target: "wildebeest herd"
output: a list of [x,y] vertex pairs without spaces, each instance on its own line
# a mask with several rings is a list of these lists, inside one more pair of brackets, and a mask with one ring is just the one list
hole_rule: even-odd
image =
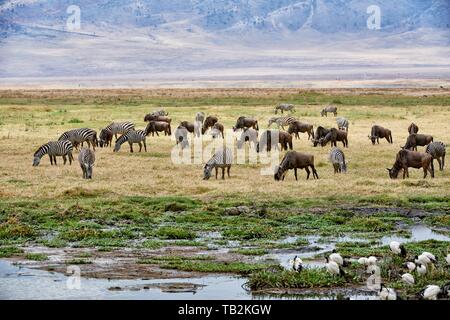
[[[329,160],[333,167],[335,173],[347,173],[347,163],[344,152],[336,146],[340,141],[345,149],[349,147],[348,135],[349,129],[349,121],[343,117],[337,117],[338,109],[334,106],[327,106],[320,111],[321,117],[331,113],[336,117],[337,128],[326,128],[319,125],[314,133],[313,125],[300,121],[292,115],[296,111],[293,104],[281,104],[275,107],[275,114],[279,113],[290,112],[290,116],[278,116],[270,118],[268,122],[268,128],[260,133],[258,121],[251,117],[241,116],[237,118],[233,131],[241,134],[237,139],[237,148],[241,149],[247,141],[250,148],[255,148],[257,152],[270,152],[272,148],[283,151],[287,151],[280,163],[274,170],[274,180],[284,180],[287,171],[293,169],[297,180],[297,169],[305,169],[308,180],[312,171],[314,180],[319,177],[314,164],[314,155],[293,151],[293,138],[300,139],[299,133],[307,133],[308,137],[314,147],[320,146],[325,147],[329,142],[332,147],[329,156]],[[139,144],[139,153],[143,150],[147,152],[146,136],[162,133],[167,136],[172,136],[171,119],[166,111],[158,110],[144,116],[144,121],[148,123],[144,130],[137,130],[133,122],[113,122],[101,130],[98,139],[96,130],[86,128],[74,129],[63,133],[57,141],[50,141],[39,148],[34,154],[33,166],[38,166],[42,157],[47,153],[50,159],[51,165],[56,164],[56,156],[62,156],[65,165],[68,159],[71,165],[73,158],[73,149],[82,148],[78,158],[84,178],[92,178],[92,169],[95,159],[95,147],[112,147],[112,141],[115,136],[114,152],[118,152],[123,144],[127,142],[132,153],[134,144]],[[409,135],[404,145],[397,153],[392,168],[387,168],[390,178],[397,178],[402,170],[404,178],[409,176],[408,168],[422,168],[425,179],[428,173],[434,178],[434,158],[439,162],[439,171],[444,169],[446,149],[445,144],[439,141],[434,141],[433,135],[419,134],[419,128],[416,124],[412,123],[407,129]],[[203,112],[197,112],[193,122],[181,121],[174,133],[176,142],[182,149],[189,147],[190,134],[197,138],[208,133],[214,138],[224,138],[224,125],[220,123],[217,116],[210,115],[206,116]],[[229,177],[233,158],[232,150],[224,144],[223,148],[219,148],[204,167],[203,179],[209,179],[214,168],[217,179],[219,167],[222,169],[222,179],[224,179],[226,169]],[[373,125],[368,137],[372,144],[379,144],[381,139],[386,139],[388,143],[393,144],[393,138],[392,131],[379,125]],[[417,152],[417,146],[425,146],[425,152]],[[276,124],[279,129],[274,130],[270,128],[272,124]],[[84,142],[88,147],[83,147]]]

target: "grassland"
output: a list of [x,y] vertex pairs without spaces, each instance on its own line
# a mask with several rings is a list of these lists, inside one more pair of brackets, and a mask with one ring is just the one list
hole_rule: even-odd
[[[419,209],[421,222],[446,235],[450,235],[450,175],[448,167],[442,172],[436,171],[436,178],[423,180],[421,170],[411,170],[409,180],[389,180],[386,169],[393,164],[396,152],[406,139],[408,126],[412,121],[420,126],[420,132],[432,134],[436,140],[449,142],[450,94],[449,90],[330,90],[308,91],[288,89],[284,90],[211,90],[101,91],[0,91],[0,257],[20,257],[44,266],[52,254],[60,248],[73,248],[75,252],[67,257],[66,264],[79,264],[95,269],[97,257],[123,255],[122,248],[133,249],[134,265],[153,266],[159,270],[175,269],[181,272],[227,272],[252,275],[250,283],[256,289],[290,285],[296,288],[301,287],[342,285],[341,280],[331,278],[322,271],[311,271],[300,276],[284,272],[275,272],[271,263],[255,263],[255,258],[279,250],[302,250],[310,246],[308,238],[312,235],[326,239],[344,235],[368,239],[374,243],[337,243],[337,248],[348,257],[372,254],[382,256],[388,249],[374,245],[382,236],[395,233],[408,237],[408,230],[400,227],[418,222],[409,215],[411,209]],[[45,157],[39,167],[31,167],[33,153],[42,143],[57,139],[62,132],[72,128],[89,127],[98,130],[113,121],[130,120],[135,122],[137,128],[144,128],[144,115],[162,105],[172,117],[172,129],[182,120],[192,121],[197,110],[218,116],[226,128],[231,128],[239,115],[255,116],[264,129],[276,103],[289,102],[297,104],[296,117],[314,125],[335,126],[335,117],[319,117],[323,104],[332,103],[338,106],[340,115],[350,120],[349,148],[344,150],[350,162],[347,175],[335,175],[327,159],[329,148],[314,148],[304,135],[294,142],[294,149],[314,154],[320,179],[307,181],[303,171],[296,182],[291,172],[284,182],[275,182],[272,176],[260,175],[261,165],[234,165],[231,170],[231,179],[202,181],[202,164],[176,165],[171,162],[170,154],[175,142],[168,137],[148,137],[148,152],[130,154],[126,145],[116,154],[109,148],[97,149],[93,181],[83,180],[78,164],[52,166]],[[373,147],[367,136],[374,123],[390,128],[393,133],[394,145],[383,141]],[[412,248],[447,251],[449,242],[425,242],[411,244]],[[229,248],[231,243],[236,243],[227,254],[215,253],[214,248]],[[299,238],[290,244],[282,240],[291,235]],[[449,274],[434,275],[439,282]],[[31,250],[37,247],[43,247],[52,252]],[[207,259],[198,259],[198,253],[207,254]],[[394,278],[391,283],[401,288]],[[241,206],[244,210],[228,210]]]

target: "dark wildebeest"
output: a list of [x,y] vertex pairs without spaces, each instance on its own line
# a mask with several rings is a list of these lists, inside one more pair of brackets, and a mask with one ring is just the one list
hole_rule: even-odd
[[367,137],[372,141],[372,143],[374,146],[376,141],[379,145],[379,139],[382,138],[386,138],[387,141],[392,144],[393,142],[391,130],[385,128],[378,125],[374,125],[373,127],[372,125],[371,133],[372,134]]
[[298,180],[297,173],[297,169],[305,169],[307,173],[307,179],[309,179],[310,173],[309,167],[311,167],[313,174],[313,178],[319,179],[317,172],[314,166],[314,156],[309,154],[300,153],[295,151],[289,151],[283,158],[279,166],[275,170],[274,179],[277,181],[284,180],[286,174],[289,169],[294,169],[295,180]]
[[159,136],[158,132],[164,132],[164,135],[171,135],[171,128],[169,123],[160,121],[150,121],[147,126],[145,130],[147,135],[150,133],[151,133],[153,137],[155,132],[156,133],[158,137]]
[[[261,134],[261,138],[259,142],[258,142],[256,146],[256,150],[258,153],[262,150],[267,150],[265,151],[270,152],[272,148],[278,149],[278,142],[281,146],[281,150],[288,150],[288,147],[291,151],[293,148],[292,137],[289,133],[281,131],[275,130],[266,130]],[[278,139],[276,138],[278,134]]]
[[322,108],[321,114],[322,118],[323,116],[327,116],[327,113],[333,113],[335,117],[336,115],[337,117],[337,107],[333,106],[328,106],[323,109]]
[[214,139],[220,136],[223,138],[224,138],[224,126],[220,123],[216,122],[212,128],[211,133],[213,139]]
[[218,122],[218,118],[214,116],[209,116],[204,120],[202,128],[202,134],[205,134],[207,130],[211,127],[217,122]]
[[145,122],[150,121],[157,121],[166,122],[170,124],[172,119],[166,116],[162,116],[150,114],[147,114],[144,118],[144,120]]
[[409,134],[418,133],[419,129],[419,128],[415,123],[411,123],[408,128],[408,132]]
[[313,141],[313,146],[315,147],[319,144],[319,140],[322,138],[325,138],[326,136],[330,131],[330,129],[327,129],[321,126],[318,126],[316,130]]
[[329,133],[323,138],[322,137],[319,141],[322,147],[326,145],[330,140],[332,148],[333,146],[337,147],[337,141],[341,141],[343,143],[344,147],[348,147],[347,131],[341,130],[339,130],[335,128],[331,128]]
[[195,127],[195,125],[194,124],[187,121],[183,121],[178,125],[184,127],[188,132],[193,133],[194,133]]
[[433,142],[433,136],[429,135],[421,134],[419,134],[414,133],[409,135],[405,144],[402,148],[412,150],[416,150],[417,152],[417,146],[425,146],[432,142]]
[[104,147],[110,146],[111,148],[113,135],[112,131],[106,129],[102,129],[100,132],[99,137],[99,146],[103,148]]
[[258,121],[252,118],[242,116],[237,119],[236,124],[233,128],[234,132],[235,131],[239,129],[249,128],[251,127],[255,129],[255,130],[259,130],[258,123]]
[[301,133],[305,133],[305,131],[308,135],[308,140],[310,139],[314,139],[314,136],[313,125],[307,124],[308,123],[303,123],[299,121],[295,121],[290,124],[288,129],[288,133],[292,135],[293,133],[298,140],[299,138],[299,132]]
[[424,174],[424,178],[426,178],[428,170],[430,173],[432,178],[434,178],[434,168],[431,154],[413,151],[402,149],[397,154],[395,163],[391,169],[387,168],[389,175],[391,179],[396,179],[400,170],[403,170],[403,178],[404,180],[406,175],[409,179],[409,175],[408,168],[410,167],[418,169],[423,168]]

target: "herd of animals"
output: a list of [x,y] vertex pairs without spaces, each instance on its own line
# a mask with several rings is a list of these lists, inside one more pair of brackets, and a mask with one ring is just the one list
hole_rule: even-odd
[[[330,143],[332,148],[329,155],[329,159],[336,173],[347,173],[347,162],[343,150],[337,147],[337,143],[342,142],[344,149],[349,147],[348,137],[349,121],[343,117],[337,117],[338,110],[336,106],[327,106],[321,110],[321,116],[326,117],[330,113],[336,117],[337,128],[326,128],[319,125],[314,132],[313,125],[300,121],[293,116],[296,107],[291,104],[281,104],[275,107],[275,114],[288,112],[291,114],[269,118],[268,128],[259,134],[259,122],[252,117],[240,116],[232,130],[241,132],[236,145],[240,150],[247,141],[250,147],[256,148],[256,152],[265,151],[270,152],[273,148],[287,151],[280,163],[275,169],[274,180],[284,180],[287,170],[294,170],[294,174],[297,181],[297,169],[305,169],[308,180],[312,171],[314,179],[319,177],[314,165],[314,155],[293,151],[293,138],[299,139],[299,133],[307,133],[314,147],[319,145],[323,147]],[[123,144],[127,142],[132,153],[134,144],[138,144],[140,153],[143,147],[147,152],[146,137],[150,134],[159,136],[159,132],[165,135],[172,135],[171,124],[171,119],[166,111],[158,110],[144,116],[144,120],[147,124],[145,130],[137,130],[132,122],[114,122],[99,131],[98,139],[96,130],[86,128],[74,129],[63,133],[57,141],[51,141],[41,146],[34,154],[33,166],[38,166],[42,157],[47,153],[50,159],[51,165],[56,164],[56,156],[62,156],[65,165],[68,157],[70,165],[73,160],[73,148],[78,149],[79,144],[87,143],[88,148],[82,148],[78,158],[84,178],[92,178],[92,172],[95,159],[95,147],[111,147],[115,136],[114,152],[118,152]],[[388,168],[390,178],[397,178],[402,170],[404,178],[409,176],[408,168],[422,168],[426,179],[428,172],[434,178],[434,158],[439,162],[439,171],[444,169],[446,149],[444,142],[437,141],[430,135],[418,133],[419,127],[412,122],[408,129],[409,135],[405,144],[397,154],[392,168]],[[224,125],[220,123],[218,117],[211,115],[206,116],[203,112],[197,112],[194,121],[181,121],[175,132],[176,143],[182,148],[189,147],[189,134],[197,138],[208,133],[214,138],[224,137]],[[219,148],[209,161],[204,165],[204,179],[210,179],[213,168],[217,179],[218,169],[222,169],[222,179],[225,179],[225,169],[230,177],[230,169],[233,162],[233,154],[231,148],[224,146]],[[388,143],[393,144],[392,131],[379,125],[373,125],[368,137],[372,144],[380,143],[380,139],[386,139]],[[425,146],[425,152],[417,152],[417,146]],[[269,129],[274,124],[278,126],[276,130]]]
[[[422,277],[429,273],[434,272],[437,264],[442,263],[444,268],[450,268],[450,254],[446,255],[441,263],[437,256],[430,252],[425,252],[415,256],[409,255],[407,251],[403,245],[396,241],[392,241],[388,246],[392,255],[400,257],[403,262],[402,266],[404,273],[399,275],[399,279],[407,285],[411,286],[415,284],[414,272],[417,277]],[[450,281],[442,286],[431,284],[427,286],[417,293],[418,298],[427,300],[450,299]],[[351,261],[344,258],[334,250],[329,256],[326,256],[326,270],[334,276],[338,276],[346,278],[348,274],[343,270]],[[367,274],[375,275],[380,274],[380,268],[378,259],[373,255],[368,257],[362,257],[358,259],[353,259],[357,263],[365,268]],[[379,287],[378,296],[381,300],[396,300],[401,299],[400,295],[392,288],[386,287],[380,280],[378,283]],[[302,259],[297,256],[293,258],[289,262],[294,272],[300,272],[304,269]]]

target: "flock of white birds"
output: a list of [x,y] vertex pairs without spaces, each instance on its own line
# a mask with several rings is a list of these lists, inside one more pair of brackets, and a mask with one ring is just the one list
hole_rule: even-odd
[[[415,271],[418,276],[425,276],[430,269],[434,268],[437,258],[435,255],[429,252],[423,252],[421,255],[415,256],[413,261],[407,261],[402,265],[409,271],[401,275],[401,280],[408,285],[415,285],[415,280],[413,273]],[[426,300],[436,300],[440,297],[445,297],[450,298],[450,281],[441,287],[433,284],[427,285],[424,289],[419,292],[419,297]],[[346,274],[342,268],[347,263],[340,254],[333,250],[331,254],[326,257],[326,271],[335,276],[345,276]],[[367,274],[374,274],[379,269],[377,265],[378,261],[377,257],[373,256],[361,257],[357,261],[360,265],[365,266]],[[394,289],[385,286],[381,283],[379,287],[378,296],[380,300],[396,300],[400,298]],[[392,241],[389,245],[390,251],[395,255],[406,257],[406,250],[403,245],[396,241]],[[297,255],[289,261],[291,266],[294,271],[299,272],[303,271],[303,261]],[[450,267],[450,252],[445,258],[447,267]]]

